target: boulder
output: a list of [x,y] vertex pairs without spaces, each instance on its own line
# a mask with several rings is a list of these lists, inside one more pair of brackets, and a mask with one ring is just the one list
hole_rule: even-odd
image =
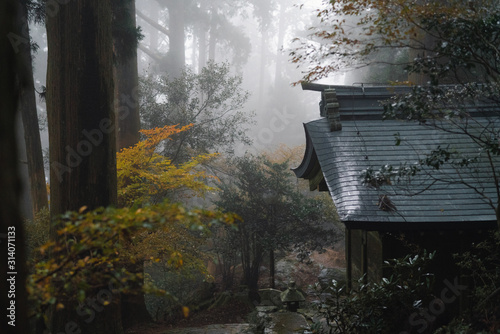
[[300,333],[304,333],[304,331],[308,325],[306,320],[303,315],[295,312],[285,312],[281,313],[277,312],[270,315],[270,319],[271,318],[264,331],[265,334],[281,334]]
[[280,296],[281,292],[280,290],[268,288],[266,289],[260,289],[259,292],[260,298],[261,300],[260,305],[265,306],[277,306],[278,308],[282,308],[282,304]]
[[346,285],[346,269],[344,268],[325,268],[323,269],[322,269],[318,277],[318,281],[322,289],[325,289],[332,284],[332,280],[336,280],[339,287],[340,286]]

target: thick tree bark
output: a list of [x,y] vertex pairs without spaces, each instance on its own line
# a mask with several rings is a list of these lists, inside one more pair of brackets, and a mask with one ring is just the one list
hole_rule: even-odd
[[19,52],[17,41],[21,38],[21,28],[16,24],[17,10],[17,0],[1,0],[0,5],[0,63],[2,67],[0,74],[0,195],[0,249],[2,261],[0,261],[0,307],[4,313],[3,319],[0,323],[0,332],[5,333],[21,334],[28,333],[27,309],[25,283],[26,278],[23,228],[19,210],[20,183],[18,173],[18,161],[15,129],[16,113],[20,89],[26,84],[27,77],[26,70],[22,68],[18,58]]
[[[136,49],[128,56],[117,54],[117,61],[114,74],[115,74],[115,114],[118,126],[117,137],[117,151],[134,145],[139,142],[140,136],[140,121],[138,97],[139,82],[138,76],[137,51]],[[136,27],[135,10],[135,0],[129,0],[125,2],[126,14],[119,17],[124,22],[114,22],[118,25]]]
[[114,99],[111,24],[111,10],[109,0],[102,1],[94,0],[74,0],[58,7],[57,14],[47,16],[48,65],[47,74],[47,107],[49,127],[51,196],[51,216],[57,215],[69,210],[76,210],[86,205],[89,209],[116,204],[116,155],[115,122],[113,103]]
[[[117,62],[114,69],[115,79],[115,116],[118,124],[117,139],[117,151],[134,145],[140,141],[140,121],[138,97],[138,90],[139,86],[138,75],[137,54],[136,50],[130,55],[116,54]],[[147,310],[143,293],[137,294],[122,294],[120,299],[121,303],[121,317],[123,329],[129,328],[139,323],[145,323],[153,321]],[[115,22],[113,23],[126,27],[136,27],[135,10],[135,0],[127,0],[125,3],[125,15],[119,15],[121,22]],[[136,265],[135,272],[144,270],[142,265]]]
[[[111,22],[112,18],[110,0],[73,0],[60,5],[47,12],[48,67],[47,72],[47,106],[50,148],[51,215],[55,216],[69,210],[77,210],[83,206],[93,209],[103,206],[115,205],[117,201],[115,120],[113,105],[114,96],[113,77],[112,38]],[[68,332],[68,327],[74,332],[102,334],[123,334],[119,304],[119,296],[114,294],[110,305],[95,304],[93,318],[86,313],[77,311],[75,298],[64,299],[65,308],[52,314],[51,328],[52,333]],[[99,300],[99,291],[88,291],[90,298]],[[56,238],[55,227],[51,231],[52,237]]]
[[[20,94],[19,110],[22,116],[22,121],[24,129],[24,140],[26,148],[26,158],[29,176],[29,182],[31,198],[32,212],[32,216],[39,212],[43,208],[48,207],[48,200],[41,142],[39,131],[35,90],[33,78],[31,49],[29,42],[19,45],[19,54],[24,67],[27,71],[27,79],[26,86],[21,89]],[[21,5],[17,15],[17,24],[23,28],[23,37],[26,41],[30,40],[28,23],[27,18],[27,8]]]

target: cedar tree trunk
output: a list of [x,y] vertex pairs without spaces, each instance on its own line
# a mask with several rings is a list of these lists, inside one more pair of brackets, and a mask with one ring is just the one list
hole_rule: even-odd
[[[202,69],[206,66],[207,50],[207,39],[206,41],[208,26],[207,22],[204,19],[197,23],[197,28],[196,26],[197,31],[198,45],[198,73],[201,73]],[[200,6],[200,12],[205,12],[205,3],[201,1]]]
[[22,121],[24,129],[24,136],[26,148],[26,157],[28,168],[30,188],[31,200],[33,216],[42,209],[48,206],[48,201],[42,149],[39,128],[37,112],[36,99],[32,67],[32,59],[29,40],[30,40],[26,6],[20,4],[20,9],[17,15],[17,24],[23,28],[23,39],[28,42],[19,45],[19,54],[24,67],[27,71],[27,81],[26,86],[22,88],[20,92],[19,109],[22,116]]
[[[140,136],[140,122],[138,96],[139,83],[138,78],[137,51],[134,45],[134,50],[127,55],[120,54],[120,48],[115,48],[117,62],[115,66],[115,115],[118,126],[117,137],[117,151],[134,145],[139,142]],[[123,22],[113,22],[115,24],[127,27],[136,27],[135,10],[135,0],[125,0],[123,5],[125,8],[122,15],[117,18]]]
[[[123,44],[120,48],[121,41],[115,40],[115,50],[116,62],[114,70],[115,80],[115,116],[118,124],[117,139],[117,151],[134,145],[139,142],[140,136],[140,121],[138,97],[138,90],[139,86],[138,77],[137,55],[136,48],[132,46],[129,47],[135,50],[123,50]],[[125,330],[139,323],[148,323],[153,320],[147,310],[143,293],[135,294],[121,294],[121,305],[122,325]],[[115,19],[114,24],[120,27],[136,28],[135,9],[135,0],[127,0],[122,1],[124,8],[120,11],[121,15],[115,15]],[[143,272],[143,263],[127,268],[131,272]],[[126,29],[128,32],[133,31],[133,29]],[[115,36],[115,38],[120,38],[120,36]],[[132,40],[130,37],[126,40]]]
[[[103,206],[115,205],[117,201],[115,120],[113,105],[114,88],[113,81],[112,34],[111,28],[112,18],[110,0],[72,0],[59,4],[48,1],[47,6],[47,21],[46,19],[48,50],[47,89],[47,108],[49,128],[50,157],[51,215],[55,216],[69,210],[77,210],[83,206],[93,209]],[[123,334],[118,296],[114,294],[110,305],[104,306],[97,301],[90,311],[96,311],[91,315],[76,311],[75,297],[64,300],[65,308],[53,313],[50,327],[53,333],[65,333],[69,330],[75,332],[99,334]],[[99,291],[88,291],[88,296],[99,299]],[[57,238],[54,226],[51,231],[52,237]]]
[[21,67],[22,63],[18,60],[19,52],[17,41],[21,38],[21,29],[16,23],[18,7],[16,0],[1,0],[0,5],[0,146],[0,256],[0,262],[0,304],[3,314],[0,324],[0,333],[6,333],[21,334],[28,333],[27,309],[25,283],[26,275],[24,263],[25,263],[23,229],[19,208],[20,182],[18,174],[18,161],[15,128],[16,113],[20,88],[26,85],[27,71]]
[[60,5],[53,15],[47,15],[48,66],[47,73],[47,108],[49,128],[50,154],[51,215],[55,216],[69,210],[76,210],[85,205],[90,209],[116,204],[116,147],[115,132],[113,72],[110,0],[73,0],[64,5]]
[[168,53],[169,61],[168,60],[169,67],[168,72],[174,79],[181,75],[185,65],[185,56],[184,33],[185,20],[184,19],[184,7],[185,5],[183,0],[168,0],[166,3],[169,15],[169,49]]
[[[216,20],[216,13],[212,12],[210,18],[209,42],[208,53],[208,59],[214,61],[215,59],[215,55],[217,40],[218,36],[217,35],[218,26]],[[214,11],[218,10],[216,8],[212,8],[213,11]]]

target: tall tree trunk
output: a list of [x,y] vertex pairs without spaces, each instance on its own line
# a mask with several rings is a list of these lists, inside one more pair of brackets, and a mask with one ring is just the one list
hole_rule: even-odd
[[[150,44],[149,48],[152,50],[156,51],[158,50],[159,42],[158,44],[159,36],[159,31],[155,29],[151,29],[150,36]],[[154,22],[158,22],[159,16],[159,10],[152,10],[150,13],[150,19]],[[154,4],[155,3],[151,4],[154,5]]]
[[[208,28],[207,24],[205,20],[201,20],[200,22],[197,22],[197,27],[198,49],[198,73],[201,73],[201,70],[205,67],[206,63],[207,55],[207,44],[206,35]],[[200,7],[200,12],[203,13],[206,11],[205,2],[201,2]]]
[[[151,323],[153,320],[151,316],[146,307],[145,297],[143,293],[136,293],[132,294],[122,294],[121,299],[121,306],[122,324],[125,330],[135,325],[142,323]],[[126,269],[130,272],[135,273],[144,273],[144,264],[142,261],[131,265]],[[137,288],[141,288],[138,285]]]
[[275,82],[274,87],[277,88],[283,84],[282,69],[282,65],[284,61],[285,57],[283,57],[282,53],[282,49],[283,45],[285,32],[286,28],[286,7],[282,3],[280,6],[279,16],[278,35],[278,46],[276,51],[275,78]]
[[[28,156],[26,150],[26,144],[24,136],[25,133],[21,114],[22,110],[18,110],[18,112],[16,115],[16,139],[18,151],[18,162],[19,174],[21,182],[20,211],[22,219],[27,219],[32,220],[34,215],[33,214],[33,207],[31,198],[30,187],[30,177],[27,160]],[[18,109],[20,109],[21,101],[19,101],[18,105]],[[21,90],[20,93],[21,96]]]
[[269,262],[270,270],[270,288],[275,288],[275,254],[273,249],[270,250],[270,255],[269,259],[270,263]]
[[[117,54],[117,61],[114,72],[115,76],[115,114],[118,126],[117,137],[117,151],[134,145],[139,142],[140,136],[140,121],[138,97],[139,82],[138,77],[137,50],[135,46],[131,53],[127,55]],[[121,22],[113,23],[125,27],[136,27],[135,10],[135,0],[128,0],[124,2],[124,10],[122,15],[118,16]],[[114,49],[119,51],[119,48]]]
[[47,108],[49,128],[50,154],[51,202],[51,216],[57,215],[68,210],[76,210],[85,205],[90,209],[116,204],[116,155],[115,122],[113,103],[114,89],[113,84],[111,22],[110,0],[74,0],[60,6],[56,14],[47,16],[48,67],[47,72]]
[[[115,120],[113,106],[113,66],[111,21],[112,17],[110,0],[73,0],[59,6],[46,19],[48,50],[47,86],[47,110],[49,127],[51,192],[51,215],[55,216],[69,210],[77,210],[84,205],[92,209],[117,204],[116,147]],[[118,296],[107,306],[97,305],[92,321],[75,312],[76,302],[73,297],[64,301],[66,307],[53,313],[51,327],[53,333],[67,332],[69,325],[75,333],[79,328],[82,333],[107,334],[123,334]],[[98,296],[98,291],[88,291],[89,296]],[[52,238],[57,238],[54,226],[51,232]]]
[[21,29],[16,23],[18,7],[18,1],[12,0],[1,0],[0,5],[0,63],[2,67],[0,74],[0,195],[0,249],[2,261],[0,261],[0,307],[4,313],[0,326],[0,332],[5,333],[21,334],[28,333],[27,309],[25,283],[26,278],[23,228],[19,208],[20,183],[18,173],[18,163],[15,128],[17,106],[19,95],[19,89],[26,85],[27,75],[27,69],[22,69],[18,56],[18,45],[15,40],[21,37]]
[[[20,92],[20,101],[18,107],[22,116],[22,121],[24,129],[24,140],[26,148],[26,158],[28,170],[32,209],[33,215],[48,206],[48,200],[41,142],[39,131],[35,89],[33,80],[32,59],[30,47],[30,42],[21,44],[19,48],[20,52],[19,54],[24,67],[27,71],[27,81],[26,85]],[[26,6],[19,4],[21,10],[18,11],[17,20],[18,24],[23,28],[23,37],[26,41],[30,40],[27,16],[28,15]]]
[[191,65],[194,71],[198,72],[196,68],[197,60],[197,51],[198,39],[198,35],[195,31],[199,29],[195,26],[193,28],[192,42],[191,53]]
[[[117,61],[114,68],[115,82],[115,116],[118,124],[117,139],[117,151],[134,145],[139,142],[140,136],[140,121],[138,97],[138,91],[139,85],[138,76],[137,55],[136,48],[129,46],[135,50],[125,52],[121,47],[115,47],[116,57]],[[121,294],[121,305],[122,325],[124,329],[131,327],[139,323],[150,322],[152,319],[147,310],[143,293],[137,294]],[[136,26],[135,11],[135,0],[122,1],[124,8],[119,9],[121,15],[115,15],[115,19],[114,24],[120,27],[126,27],[125,32],[133,32]],[[126,268],[132,272],[144,271],[142,264],[132,266],[135,268]],[[115,41],[115,46],[120,44],[120,41]],[[126,38],[132,42],[133,38]],[[120,38],[120,36],[115,36],[115,38]]]
[[263,108],[264,104],[264,88],[266,81],[265,79],[266,73],[267,47],[267,31],[262,29],[261,34],[261,50],[259,72],[259,85],[258,102],[260,107]]
[[[151,29],[150,32],[150,39],[149,50],[151,50],[154,52],[158,52],[159,44],[159,31],[156,29]],[[150,5],[152,9],[149,12],[150,18],[152,22],[158,23],[160,9],[156,8],[157,4],[156,2],[151,2]],[[158,60],[155,60],[156,62],[153,67],[151,72],[154,72],[147,75],[151,75],[155,72],[159,72],[159,67]]]
[[216,14],[217,9],[212,7],[212,11],[210,19],[210,29],[209,42],[208,59],[212,61],[216,60],[215,59],[215,54],[217,39],[218,38],[217,33],[218,27],[216,18],[217,12]]
[[200,26],[198,32],[198,73],[201,73],[201,70],[205,67],[207,60],[207,50],[206,31],[206,27],[202,26]]
[[184,17],[185,11],[184,7],[185,5],[183,0],[167,0],[167,7],[169,15],[169,42],[168,61],[169,67],[168,72],[174,79],[180,76],[185,66],[185,56],[184,33],[185,21]]
[[240,227],[241,257],[243,273],[243,279],[242,283],[248,287],[249,291],[249,298],[253,301],[258,301],[258,289],[259,271],[263,258],[263,250],[257,239],[258,237],[255,232],[246,233],[249,231],[245,231],[244,227]]

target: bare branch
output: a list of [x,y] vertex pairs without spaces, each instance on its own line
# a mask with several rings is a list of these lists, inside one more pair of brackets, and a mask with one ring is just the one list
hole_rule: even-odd
[[169,30],[158,23],[152,20],[138,9],[136,9],[136,13],[138,17],[139,17],[146,22],[159,31],[168,36],[170,36],[170,34]]

